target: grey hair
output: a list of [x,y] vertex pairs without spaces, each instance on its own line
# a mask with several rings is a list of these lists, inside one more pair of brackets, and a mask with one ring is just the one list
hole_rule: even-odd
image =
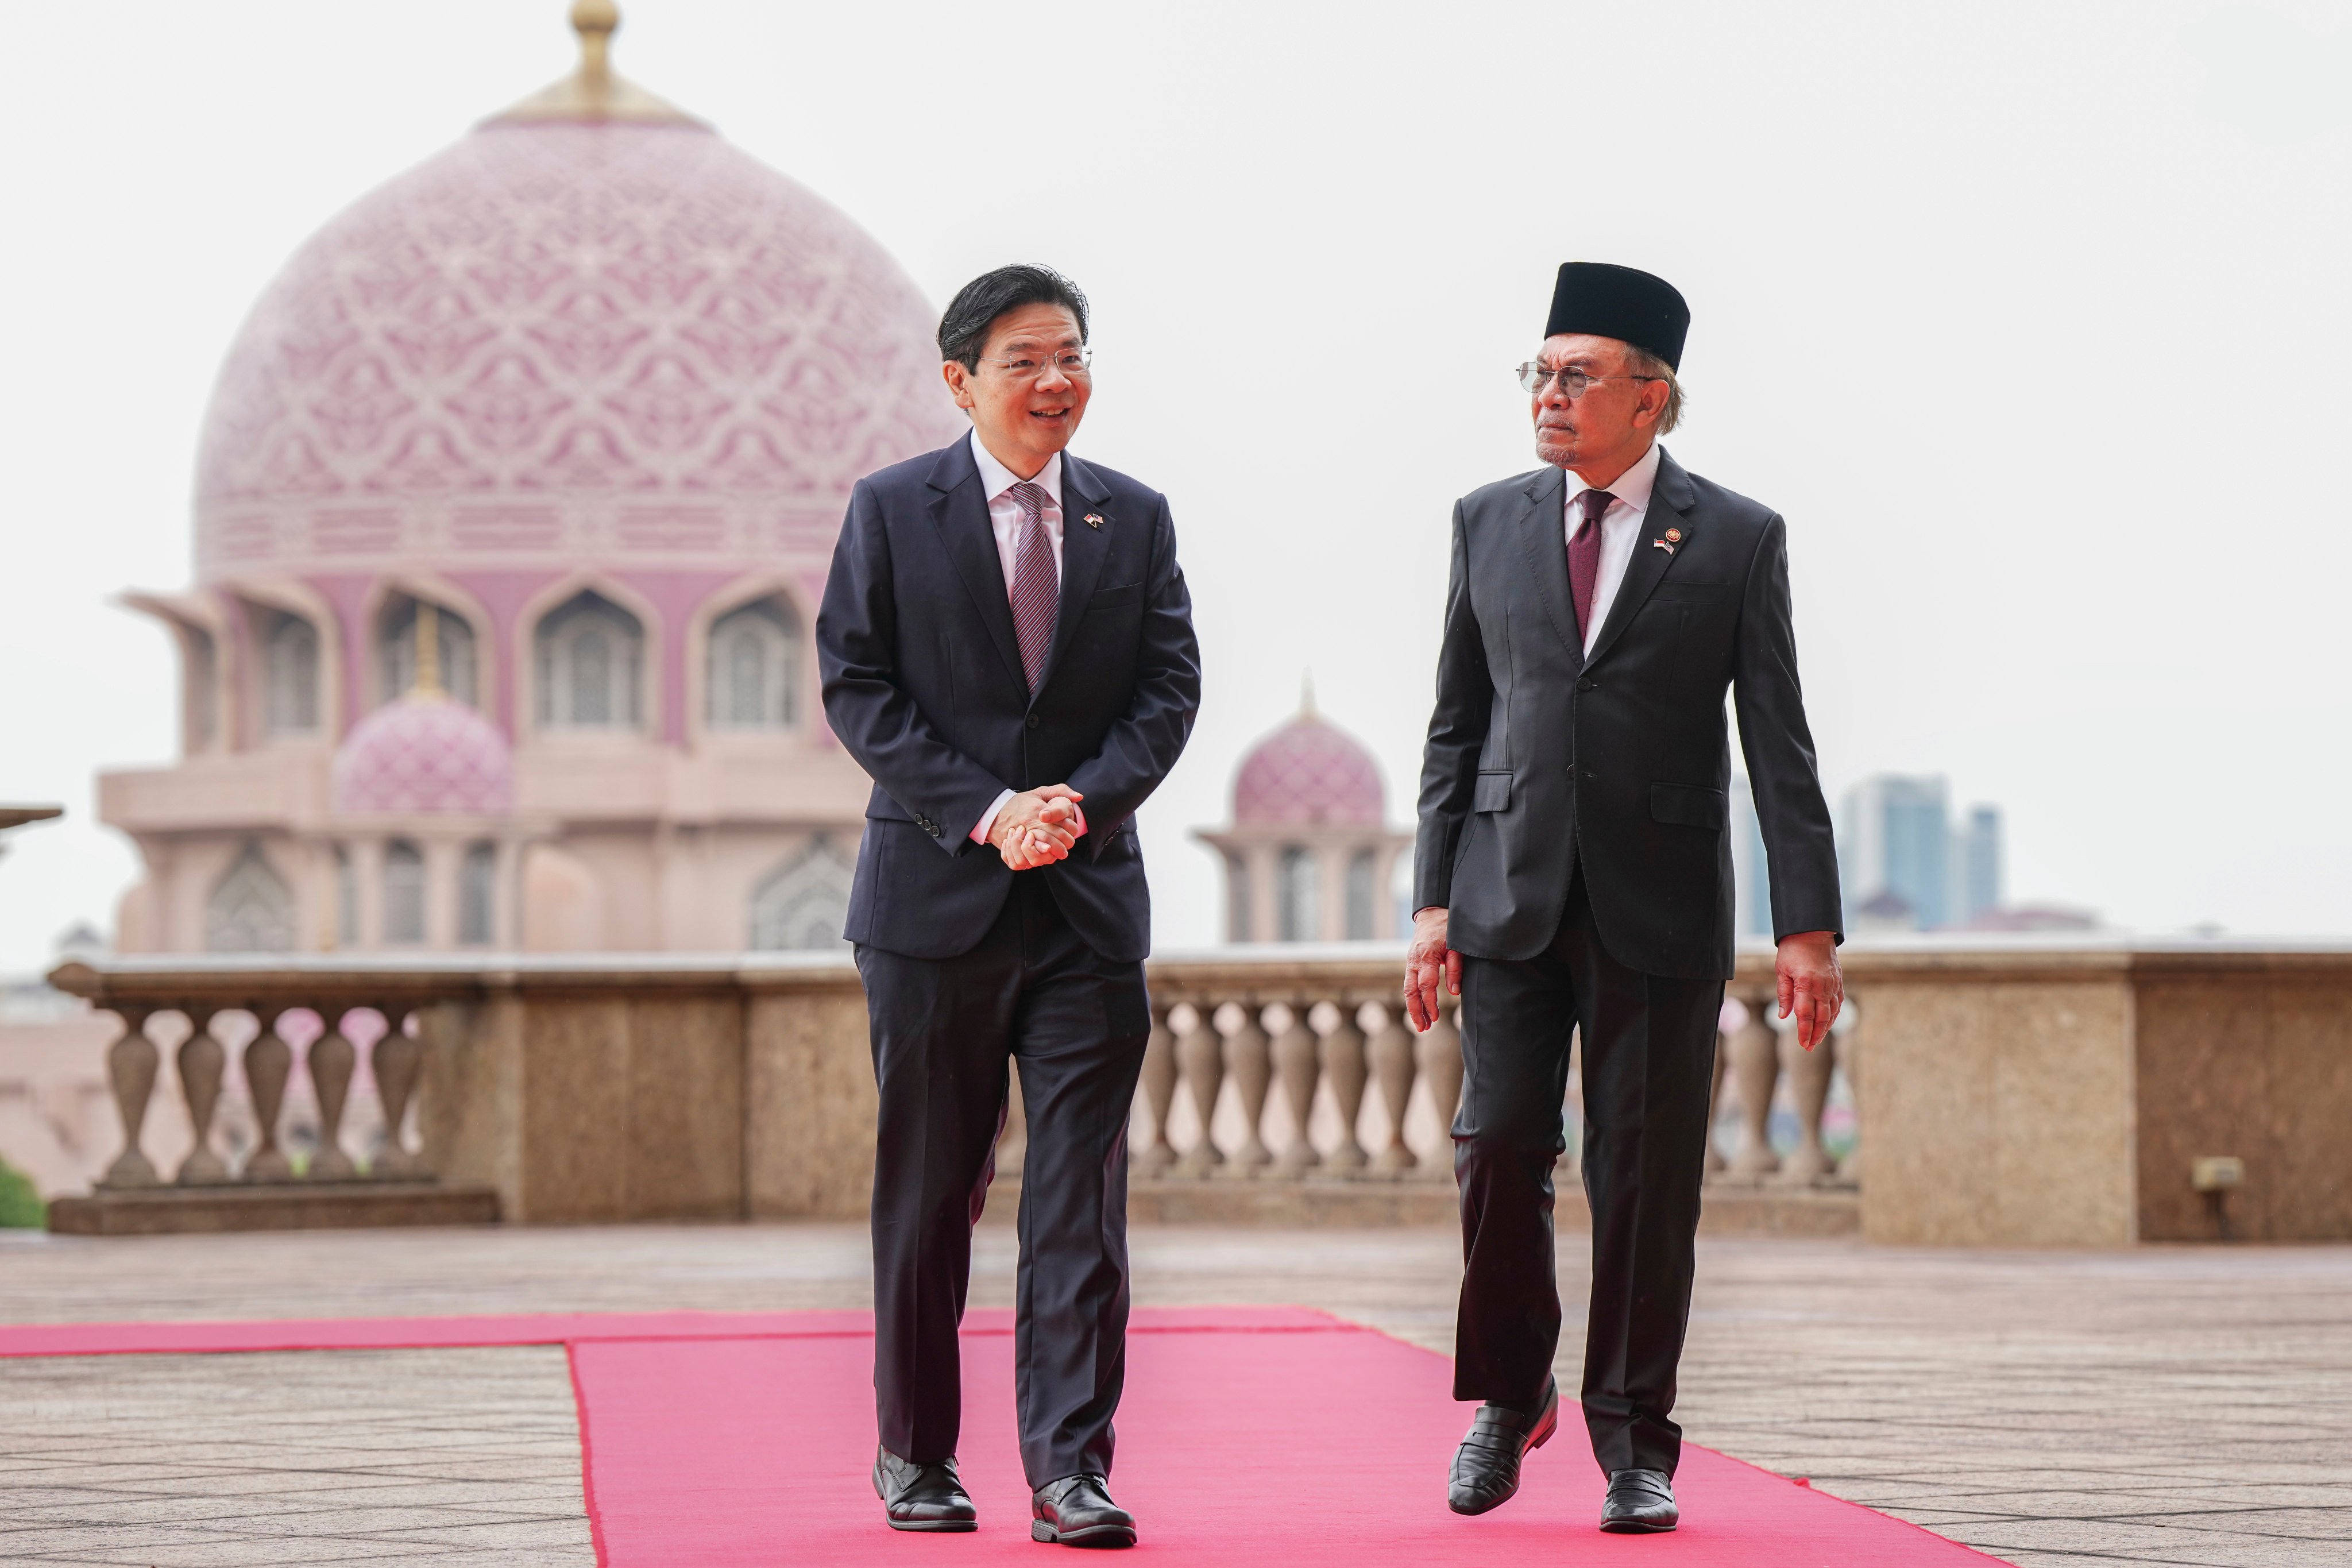
[[1672,433],[1679,425],[1684,411],[1685,395],[1674,368],[1651,352],[1628,344],[1626,348],[1626,363],[1629,374],[1664,381],[1669,387],[1668,398],[1656,427],[1656,433],[1661,436]]

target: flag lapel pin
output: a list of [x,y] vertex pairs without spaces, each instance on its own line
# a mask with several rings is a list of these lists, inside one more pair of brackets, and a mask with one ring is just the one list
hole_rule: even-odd
[[1104,520],[1099,513],[1089,512],[1083,517],[1082,521],[1088,526],[1098,530],[1102,527]]
[[1676,548],[1675,544],[1663,536],[1653,539],[1653,547],[1664,551],[1671,556],[1675,553]]

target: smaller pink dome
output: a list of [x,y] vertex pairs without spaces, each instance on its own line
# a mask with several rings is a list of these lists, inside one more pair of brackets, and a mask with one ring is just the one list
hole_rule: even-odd
[[411,694],[377,710],[356,724],[335,756],[332,773],[333,801],[337,811],[354,813],[446,813],[467,815],[499,815],[511,809],[513,788],[510,750],[497,727],[472,708],[446,697]]
[[1234,821],[1238,825],[1310,825],[1380,826],[1384,823],[1384,790],[1375,759],[1360,742],[1308,710],[1256,744],[1244,758],[1234,788]]

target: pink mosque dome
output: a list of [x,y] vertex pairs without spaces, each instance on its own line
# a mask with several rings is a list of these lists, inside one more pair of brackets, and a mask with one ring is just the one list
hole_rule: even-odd
[[1297,716],[1255,745],[1244,757],[1234,783],[1233,819],[1235,825],[1381,826],[1384,822],[1384,790],[1375,759],[1359,741],[1318,716],[1309,698]]
[[605,69],[598,35],[582,76],[484,123],[450,148],[360,199],[303,246],[261,297],[231,350],[209,405],[200,447],[195,504],[198,577],[369,573],[418,559],[496,570],[599,563],[728,568],[829,547],[853,481],[868,470],[949,441],[964,426],[940,383],[930,308],[884,247],[829,203]]
[[412,693],[374,710],[354,726],[335,755],[332,772],[332,805],[341,813],[447,814],[483,816],[500,815],[512,809],[513,785],[511,753],[498,727],[467,705],[438,694]]

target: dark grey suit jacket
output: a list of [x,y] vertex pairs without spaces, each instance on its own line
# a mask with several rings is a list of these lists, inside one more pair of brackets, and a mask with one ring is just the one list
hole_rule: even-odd
[[1066,782],[1082,794],[1088,831],[1068,858],[1036,872],[1085,942],[1114,963],[1142,960],[1150,946],[1150,896],[1133,816],[1182,753],[1200,700],[1201,666],[1166,498],[1126,475],[1063,455],[1063,569],[1057,626],[1044,679],[1034,698],[1027,687],[981,476],[968,439],[875,472],[855,486],[815,626],[824,711],[836,736],[874,780],[845,933],[854,942],[926,960],[953,957],[976,946],[1004,904],[1014,878],[995,849],[967,837],[999,793]]
[[1731,689],[1769,862],[1775,935],[1843,927],[1834,845],[1799,688],[1782,519],[1763,506],[1689,473],[1664,452],[1634,552],[1590,659],[1583,658],[1570,589],[1564,525],[1565,472],[1553,467],[1498,482],[1462,499],[1454,514],[1451,578],[1421,793],[1415,906],[1449,908],[1449,944],[1469,955],[1524,961],[1552,942],[1580,858],[1597,932],[1612,957],[1643,973],[1677,978],[1728,978],[1733,963],[1733,893],[1725,691]]

